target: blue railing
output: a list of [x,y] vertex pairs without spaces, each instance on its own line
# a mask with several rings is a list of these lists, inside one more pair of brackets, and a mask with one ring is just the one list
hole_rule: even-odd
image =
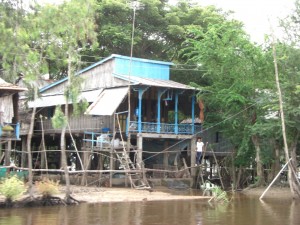
[[[20,124],[18,123],[16,124],[6,124],[2,126],[0,124],[0,137],[3,138],[13,138],[20,139]],[[6,127],[14,128],[11,130],[7,130]]]
[[190,135],[195,134],[201,132],[201,125],[185,124],[175,124],[161,123],[145,122],[141,122],[140,127],[138,122],[136,121],[131,121],[130,124],[129,128],[130,132],[145,133],[152,133],[171,134],[175,134]]

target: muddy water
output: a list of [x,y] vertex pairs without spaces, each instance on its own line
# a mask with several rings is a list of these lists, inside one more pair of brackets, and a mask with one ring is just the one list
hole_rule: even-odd
[[296,202],[291,200],[265,200],[263,203],[256,198],[251,198],[239,195],[235,197],[231,203],[226,205],[218,204],[210,204],[205,200],[188,200],[172,201],[150,202],[149,201],[139,202],[88,204],[82,204],[77,206],[63,207],[24,208],[18,209],[0,209],[0,225],[296,225],[300,224],[300,202]]

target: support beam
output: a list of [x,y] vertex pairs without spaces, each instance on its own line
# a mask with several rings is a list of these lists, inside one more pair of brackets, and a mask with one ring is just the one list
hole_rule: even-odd
[[5,166],[10,166],[10,162],[11,150],[12,144],[11,140],[8,140],[5,146]]
[[27,151],[26,138],[28,136],[23,136],[22,139],[22,145],[21,152],[22,150],[21,159],[21,167],[26,167],[27,163],[27,157],[28,159],[27,155]]
[[137,157],[136,161],[137,159],[137,163],[140,167],[142,164],[142,155],[143,143],[143,139],[142,135],[137,135]]
[[193,178],[196,176],[196,168],[193,166],[195,166],[196,158],[196,137],[194,136],[191,140],[191,145],[190,143],[191,149],[190,155],[191,159],[191,174]]
[[[170,168],[168,166],[169,162],[168,164],[169,160],[169,153],[166,151],[165,150],[163,157],[164,157],[163,160],[164,169],[167,170]],[[167,139],[164,143],[164,149],[167,149],[169,144],[168,143]]]

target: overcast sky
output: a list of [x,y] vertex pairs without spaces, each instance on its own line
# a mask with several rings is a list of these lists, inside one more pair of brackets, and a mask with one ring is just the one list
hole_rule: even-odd
[[275,36],[280,36],[280,32],[276,28],[278,25],[278,18],[283,18],[287,16],[291,12],[294,7],[294,0],[197,0],[195,1],[203,5],[214,5],[221,8],[225,10],[231,10],[235,12],[234,17],[244,23],[246,32],[250,34],[252,40],[259,43],[263,43],[265,34],[270,34],[270,25],[269,21],[271,21],[272,26],[275,31]]
[[[271,21],[272,26],[275,31],[275,36],[280,36],[280,32],[276,28],[278,25],[278,18],[283,18],[291,12],[294,7],[294,0],[193,0],[204,6],[209,5],[214,5],[227,11],[230,10],[234,11],[234,17],[244,23],[246,32],[250,34],[252,40],[259,43],[263,43],[265,34],[270,34],[270,25],[269,21]],[[37,0],[39,3],[43,2],[54,3],[61,2],[64,0]],[[170,3],[175,3],[179,0],[169,0]],[[23,0],[26,1],[34,1],[32,0]]]

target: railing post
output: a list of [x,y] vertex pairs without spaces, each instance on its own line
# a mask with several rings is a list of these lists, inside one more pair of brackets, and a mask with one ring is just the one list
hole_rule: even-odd
[[141,133],[142,127],[142,117],[141,119],[142,115],[142,99],[143,91],[140,87],[138,94],[138,96],[139,100],[138,98],[139,103],[138,110],[138,133]]
[[178,94],[176,91],[175,96],[175,134],[178,134]]
[[16,125],[15,134],[17,139],[21,138],[20,137],[20,123],[17,123]]

